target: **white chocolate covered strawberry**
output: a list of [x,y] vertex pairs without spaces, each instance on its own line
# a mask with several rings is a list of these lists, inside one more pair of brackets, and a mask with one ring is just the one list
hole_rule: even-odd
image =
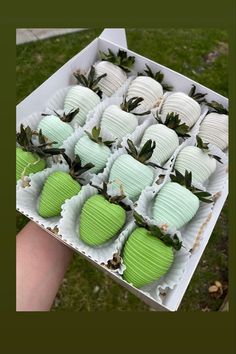
[[229,126],[228,117],[228,110],[226,109],[220,104],[214,101],[207,105],[210,107],[210,113],[207,114],[203,120],[200,126],[199,135],[204,142],[213,144],[222,150],[225,150],[228,146],[228,124]]
[[146,129],[142,138],[141,143],[141,147],[145,144],[147,140],[151,139],[156,142],[156,146],[150,159],[150,161],[155,163],[159,165],[163,165],[172,155],[179,145],[179,137],[183,138],[190,137],[187,133],[189,130],[188,126],[184,123],[181,123],[178,115],[172,113],[167,115],[165,122],[163,122],[158,116],[154,117],[157,119],[158,123],[150,126]]
[[148,110],[155,107],[159,105],[163,95],[163,86],[169,90],[170,86],[165,85],[162,83],[164,76],[160,71],[154,74],[148,65],[146,65],[147,69],[145,70],[145,74],[139,74],[131,83],[128,89],[127,96],[128,100],[134,97],[142,97],[143,101],[137,111],[142,110]]
[[134,97],[128,101],[124,100],[124,101],[120,106],[114,105],[108,106],[105,110],[102,115],[101,122],[101,127],[102,131],[104,130],[108,131],[112,135],[113,139],[120,139],[130,133],[133,132],[138,125],[137,115],[141,116],[146,115],[150,113],[150,111],[143,112],[137,113],[133,113],[133,110],[140,105],[144,98]]
[[100,76],[95,78],[95,70],[93,66],[92,66],[87,76],[83,75],[80,71],[75,72],[74,75],[78,81],[78,85],[74,86],[70,88],[65,98],[64,105],[64,109],[66,113],[67,113],[76,108],[79,107],[79,112],[75,116],[72,122],[72,126],[76,124],[82,126],[84,125],[89,111],[93,110],[100,102],[102,96],[102,92],[99,86],[99,81],[107,75],[105,73]]
[[115,55],[109,48],[107,53],[99,52],[101,60],[102,61],[95,65],[96,76],[104,75],[102,74],[106,73],[106,77],[102,78],[99,84],[101,89],[105,95],[109,97],[115,93],[124,83],[127,79],[127,75],[126,73],[130,72],[132,68],[135,61],[135,56],[127,56],[126,52],[120,49]]
[[196,93],[196,88],[194,84],[188,95],[183,92],[176,92],[172,93],[165,98],[160,110],[160,113],[162,121],[166,121],[165,120],[168,114],[172,113],[178,114],[180,119],[182,123],[186,123],[186,124],[190,129],[194,125],[199,118],[201,114],[201,108],[200,104],[206,101],[204,98],[206,94]]

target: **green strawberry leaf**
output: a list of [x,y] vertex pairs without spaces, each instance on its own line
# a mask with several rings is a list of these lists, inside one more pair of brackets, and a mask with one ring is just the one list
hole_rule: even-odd
[[133,66],[135,61],[135,57],[133,56],[127,56],[127,52],[119,49],[116,56],[109,48],[108,50],[108,54],[107,54],[104,52],[99,51],[99,55],[101,60],[109,61],[110,62],[118,66],[127,73],[130,72]]
[[204,143],[202,139],[201,140],[200,136],[197,135],[196,137],[197,141],[197,147],[204,151],[204,150],[208,151],[209,149],[208,145],[210,144],[208,143]]
[[228,115],[228,113],[229,113],[227,109],[223,107],[223,105],[215,101],[210,101],[212,102],[207,102],[207,106],[209,107],[211,112],[215,112],[220,114],[224,114]]
[[216,155],[210,154],[208,155],[213,158],[219,162],[219,163],[223,164],[223,162],[222,162],[220,157]]
[[136,159],[138,155],[137,149],[135,147],[133,143],[130,139],[127,140],[128,148],[126,148],[127,153],[129,154]]
[[156,237],[162,241],[166,246],[171,247],[172,247],[177,250],[180,250],[182,246],[182,242],[181,242],[176,234],[175,233],[172,237],[170,234],[164,234],[164,232],[156,225],[148,224],[148,222],[139,214],[138,214],[135,210],[133,214],[135,221],[135,222],[138,227],[142,227],[149,231],[151,235]]
[[202,103],[206,103],[207,102],[205,98],[205,97],[207,94],[208,93],[203,94],[201,93],[197,93],[196,91],[196,87],[193,83],[188,95],[200,104]]
[[106,145],[107,147],[111,147],[115,140],[111,141],[104,141],[102,137],[100,136],[101,130],[101,128],[96,126],[92,128],[92,132],[85,131],[85,132],[91,140],[95,142],[95,143],[102,144]]
[[167,84],[163,83],[164,75],[160,70],[157,72],[155,74],[147,64],[145,64],[146,68],[146,70],[144,70],[145,74],[141,73],[138,73],[138,76],[143,76],[145,75],[152,78],[161,84],[164,90],[169,91],[170,91],[174,88],[173,87]]
[[168,113],[164,122],[162,121],[161,117],[157,114],[154,118],[156,119],[159,124],[163,124],[165,125],[169,128],[174,130],[177,134],[179,136],[183,138],[189,137],[190,135],[186,133],[188,133],[190,129],[186,124],[187,123],[181,123],[181,119],[179,118],[179,114],[177,114],[173,112],[169,113]]

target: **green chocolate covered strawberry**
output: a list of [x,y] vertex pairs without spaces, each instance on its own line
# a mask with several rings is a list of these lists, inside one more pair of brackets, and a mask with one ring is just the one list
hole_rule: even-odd
[[56,147],[60,147],[67,138],[72,134],[74,130],[73,129],[68,123],[70,123],[77,114],[79,112],[79,108],[78,108],[74,110],[72,110],[66,114],[60,115],[56,112],[54,111],[55,115],[49,114],[42,114],[44,117],[40,122],[38,126],[38,131],[42,130],[43,134],[47,136],[47,138],[51,141],[57,141]]
[[139,196],[142,190],[147,186],[152,184],[154,179],[154,173],[153,169],[148,166],[157,167],[161,167],[148,161],[152,155],[154,149],[156,145],[152,140],[148,140],[144,145],[139,153],[132,142],[129,138],[127,141],[129,148],[125,148],[128,154],[124,154],[118,157],[113,164],[109,176],[109,180],[116,189],[119,185],[123,186],[125,194],[132,200],[136,200]]
[[39,200],[39,204],[38,211],[41,216],[46,218],[60,215],[61,211],[61,206],[64,204],[65,200],[69,199],[80,192],[81,188],[81,182],[83,179],[80,175],[88,170],[93,167],[93,164],[89,163],[84,166],[81,165],[81,161],[78,154],[73,162],[64,154],[64,156],[67,161],[69,165],[70,169],[68,173],[63,171],[56,171],[51,174],[46,180],[43,187]]
[[163,233],[161,229],[154,225],[148,225],[141,216],[134,212],[137,228],[132,233],[125,244],[123,251],[123,260],[126,268],[123,275],[124,279],[138,288],[150,283],[153,281],[158,279],[167,273],[173,262],[174,258],[173,248],[177,250],[181,248],[182,244],[179,240],[177,235],[172,236]]
[[83,164],[90,162],[94,164],[94,167],[89,171],[92,173],[97,173],[102,170],[105,166],[108,158],[111,154],[110,147],[114,141],[104,141],[100,135],[100,128],[93,127],[91,133],[84,131],[88,135],[83,135],[78,141],[76,145],[74,150],[75,154],[79,155]]
[[92,246],[96,246],[101,245],[105,243],[117,235],[117,234],[121,229],[124,225],[126,220],[126,210],[130,210],[130,207],[124,204],[122,201],[125,197],[124,195],[110,196],[107,192],[107,186],[104,182],[103,189],[95,186],[98,190],[99,194],[93,196],[88,199],[85,203],[82,209],[80,218],[79,231],[80,238],[87,244]]
[[207,203],[211,203],[213,201],[207,198],[211,196],[208,192],[202,191],[192,186],[192,173],[185,170],[185,175],[182,175],[179,171],[175,170],[175,175],[173,174],[170,175],[171,181],[166,183],[160,190],[155,198],[152,211],[154,220],[159,223],[166,224],[170,227],[178,229],[182,227],[186,224],[193,218],[197,211],[200,205],[199,200]]
[[[21,123],[20,132],[16,134],[16,140],[19,146],[16,147],[16,181],[23,177],[27,176],[31,173],[35,173],[40,171],[46,168],[46,159],[51,156],[58,155],[64,153],[64,149],[52,148],[51,147],[52,144],[56,144],[54,142],[50,143],[46,142],[47,138],[42,135],[42,131],[40,129],[39,133],[32,131],[28,125],[25,129]],[[32,139],[36,137],[38,140],[36,145],[36,140]]]

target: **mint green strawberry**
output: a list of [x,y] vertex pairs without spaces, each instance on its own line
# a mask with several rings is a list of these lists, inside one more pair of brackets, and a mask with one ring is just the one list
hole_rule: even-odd
[[72,134],[74,130],[73,129],[69,124],[78,113],[80,109],[78,108],[74,110],[69,110],[71,111],[67,113],[63,113],[63,115],[59,115],[56,111],[54,111],[55,115],[49,114],[43,114],[41,115],[45,117],[39,122],[38,128],[38,132],[41,129],[43,134],[47,136],[47,138],[51,141],[55,141],[57,142],[56,147],[60,147],[67,138]]
[[175,227],[176,229],[180,229],[192,219],[197,212],[200,205],[199,199],[200,200],[207,203],[211,203],[213,201],[207,198],[211,196],[208,192],[202,191],[192,186],[192,173],[185,170],[185,175],[182,175],[179,171],[175,170],[175,175],[173,174],[170,175],[171,181],[166,183],[160,190],[155,197],[152,210],[153,218],[156,222],[166,224],[170,227]]
[[86,131],[84,132],[88,135],[85,135],[80,138],[75,146],[74,152],[79,155],[83,164],[90,162],[94,164],[94,167],[89,171],[92,173],[97,173],[101,171],[105,166],[108,159],[111,154],[110,147],[114,141],[104,141],[100,135],[100,128],[94,127],[90,133]]
[[126,268],[123,275],[123,278],[134,285],[135,287],[139,288],[155,280],[157,280],[167,273],[173,262],[174,258],[173,248],[178,251],[182,246],[182,242],[180,242],[176,234],[172,236],[165,234],[155,225],[150,225],[138,214],[134,212],[135,223],[138,226],[132,233],[125,244],[123,251],[123,260]]
[[147,162],[151,157],[156,145],[155,141],[149,140],[145,143],[139,153],[132,142],[129,138],[127,141],[129,148],[126,148],[127,154],[122,155],[117,158],[112,166],[109,177],[109,181],[111,182],[114,189],[118,189],[122,185],[124,189],[124,193],[133,201],[137,199],[145,187],[152,184],[154,180],[154,170],[148,166],[156,167],[160,167],[156,164],[151,162]]
[[100,194],[95,195],[89,198],[85,203],[82,209],[80,218],[80,222],[78,232],[82,241],[83,241],[89,245],[94,246],[102,245],[115,236],[121,230],[125,223],[126,219],[126,212],[124,208],[129,211],[129,208],[122,203],[122,200],[125,196],[110,197],[107,193],[106,184],[104,183],[103,189],[97,187]]
[[[39,133],[32,131],[28,125],[25,129],[22,123],[20,127],[20,132],[16,134],[16,140],[19,146],[16,149],[16,180],[19,180],[22,176],[27,176],[31,173],[35,173],[43,170],[46,166],[46,159],[53,155],[63,154],[65,149],[51,148],[51,144],[55,144],[54,142],[50,143],[46,142],[47,138],[42,135],[42,131],[40,129]],[[34,138],[37,137],[38,141],[37,142]]]
[[70,160],[66,155],[62,155],[67,159],[70,169],[68,173],[63,171],[56,171],[51,174],[46,180],[43,187],[41,194],[40,194],[38,211],[40,216],[46,218],[60,215],[61,211],[61,207],[67,199],[69,199],[80,192],[81,188],[81,182],[82,178],[79,176],[93,166],[93,164],[88,164],[84,166],[81,165],[81,161],[78,154],[72,164]]

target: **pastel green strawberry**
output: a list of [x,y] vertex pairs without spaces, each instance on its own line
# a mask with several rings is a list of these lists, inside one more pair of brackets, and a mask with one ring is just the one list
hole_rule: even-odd
[[110,171],[109,178],[109,182],[111,182],[113,188],[118,190],[122,186],[127,197],[134,201],[138,198],[144,188],[152,184],[154,180],[154,173],[153,169],[148,166],[156,167],[160,167],[153,162],[148,162],[157,144],[150,139],[146,142],[139,152],[137,150],[132,141],[128,138],[127,143],[130,148],[126,148],[127,154],[122,155],[117,158],[113,164]]
[[115,236],[121,229],[125,223],[126,217],[126,212],[120,205],[114,204],[105,199],[105,197],[101,195],[94,195],[87,200],[84,205],[81,212],[79,228],[78,232],[82,240],[89,245],[94,246],[102,245]]
[[122,185],[125,193],[132,201],[136,200],[139,196],[143,189],[147,186],[152,184],[154,179],[154,173],[151,168],[134,159],[133,157],[127,154],[124,154],[117,158],[117,159],[112,166],[109,177],[109,181],[113,183],[112,184],[115,189],[119,190],[121,184]]
[[36,154],[30,153],[32,152],[23,151],[22,148],[17,147],[16,150],[16,180],[18,180],[23,176],[21,175],[27,176],[31,173],[35,173],[40,171],[44,169],[46,166],[46,161],[40,158]]
[[174,256],[172,247],[165,245],[161,240],[154,236],[146,229],[142,227],[137,227],[129,237],[125,245],[123,252],[123,260],[126,268],[123,275],[123,278],[130,283],[132,283],[135,287],[139,288],[153,281],[158,279],[167,273],[173,262]]
[[39,203],[39,210],[38,208],[39,215],[46,218],[55,216],[60,215],[61,211],[61,207],[64,203],[66,199],[69,199],[80,192],[81,188],[80,184],[76,181],[66,172],[60,171],[56,171],[49,176],[46,180],[41,193]]
[[97,173],[102,170],[105,166],[108,159],[111,154],[110,148],[114,141],[104,141],[100,134],[101,128],[94,127],[91,132],[84,131],[87,135],[82,136],[75,145],[74,152],[80,156],[81,160],[84,164],[89,162],[93,163],[94,167],[89,171],[92,173]]
[[170,174],[171,182],[167,182],[159,191],[154,199],[152,210],[153,218],[157,223],[166,224],[170,227],[178,229],[182,227],[190,221],[194,217],[198,210],[200,205],[200,201],[207,203],[212,203],[211,194],[205,191],[200,190],[192,185],[192,173],[186,170],[184,175],[177,170],[175,170],[175,174]]
[[46,135],[51,142],[55,141],[57,142],[56,147],[60,147],[67,138],[73,133],[73,129],[68,123],[64,122],[58,117],[54,115],[48,115],[43,118],[40,122],[38,126],[38,130],[42,130],[43,134]]
[[178,229],[182,227],[192,219],[196,213],[199,207],[199,200],[193,193],[183,186],[177,183],[171,182],[167,182],[161,189],[157,195],[154,201],[153,210],[153,217],[156,222],[166,224],[170,227],[174,227]]

